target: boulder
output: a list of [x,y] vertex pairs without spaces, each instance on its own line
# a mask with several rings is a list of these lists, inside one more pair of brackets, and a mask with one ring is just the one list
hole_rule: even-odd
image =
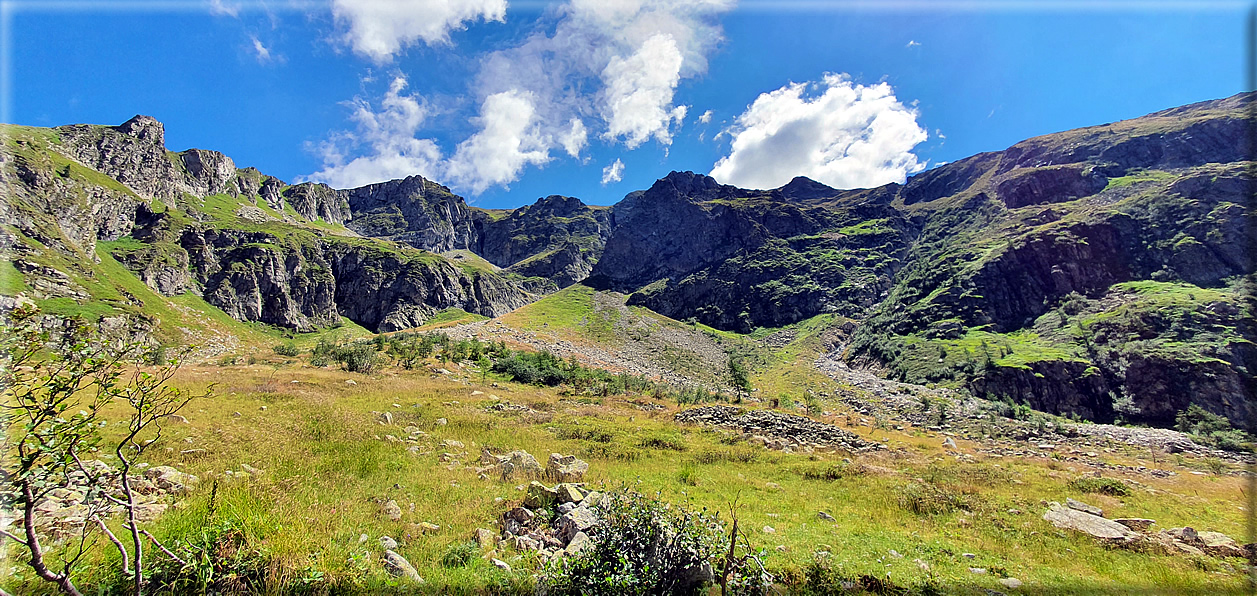
[[558,491],[552,488],[547,487],[539,482],[532,480],[527,489],[527,493],[524,502],[524,506],[531,508],[543,508],[555,503],[558,498]]
[[422,584],[424,581],[417,571],[404,557],[392,550],[385,551],[384,565],[386,570],[393,576],[407,578],[414,582]]
[[558,503],[578,503],[583,500],[584,494],[581,489],[571,484],[566,483],[556,486],[557,497]]
[[379,545],[386,550],[394,550],[398,548],[398,544],[395,540],[388,536],[382,536],[379,540]]
[[477,528],[473,534],[473,539],[481,549],[494,546],[497,542],[497,534],[490,530],[483,528]]
[[1081,532],[1098,539],[1120,541],[1130,541],[1137,535],[1124,525],[1087,512],[1061,506],[1059,503],[1053,503],[1048,511],[1044,514],[1043,519],[1051,523],[1056,527]]
[[575,556],[593,545],[586,533],[582,531],[575,534],[569,542],[563,552],[564,556]]
[[1231,557],[1245,557],[1245,551],[1235,540],[1224,534],[1216,532],[1198,532],[1198,538],[1203,544],[1202,550],[1208,554],[1216,556]]
[[589,464],[571,455],[565,456],[552,452],[545,471],[549,477],[559,482],[582,482],[585,474],[589,468]]
[[392,521],[400,521],[402,517],[402,510],[395,500],[390,499],[381,506],[381,513]]
[[592,510],[583,508],[578,508],[562,515],[557,523],[558,536],[563,542],[569,544],[578,533],[582,533],[591,528],[598,523],[599,519],[597,515]]

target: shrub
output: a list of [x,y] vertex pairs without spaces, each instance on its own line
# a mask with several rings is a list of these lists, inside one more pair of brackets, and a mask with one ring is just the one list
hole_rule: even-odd
[[1179,412],[1176,418],[1176,427],[1179,431],[1192,435],[1193,440],[1199,443],[1221,449],[1233,451],[1246,451],[1250,449],[1248,444],[1252,439],[1242,430],[1234,429],[1226,417],[1212,413],[1195,404],[1191,404],[1186,410]]
[[1097,477],[1080,477],[1069,482],[1069,487],[1074,490],[1087,493],[1094,493],[1120,497],[1130,495],[1130,491],[1129,487],[1117,479]]
[[347,370],[351,372],[369,373],[374,372],[378,364],[378,352],[371,343],[367,343],[337,348],[332,355],[333,359],[341,364]]
[[300,351],[296,345],[292,342],[285,342],[287,343],[278,344],[273,347],[273,350],[277,355],[293,357],[300,355]]
[[479,549],[477,545],[474,541],[464,541],[451,544],[445,551],[441,559],[442,566],[449,568],[463,567],[470,563],[479,553]]
[[898,504],[904,509],[918,515],[932,515],[949,513],[959,509],[963,509],[970,506],[969,500],[966,496],[946,487],[931,484],[912,483],[898,490]]
[[840,479],[865,475],[867,471],[862,465],[842,462],[840,463],[804,468],[800,470],[800,474],[805,478],[815,480],[835,481]]
[[713,577],[710,561],[728,543],[721,524],[705,511],[696,512],[680,507],[670,507],[659,500],[625,489],[605,496],[598,506],[602,522],[589,530],[590,545],[577,555],[552,562],[546,569],[543,580],[548,585],[547,595],[697,594]]
[[152,577],[148,581],[148,586],[154,594],[258,593],[267,591],[268,572],[271,566],[271,555],[264,550],[252,546],[242,527],[237,522],[225,521],[204,528],[174,549],[188,565],[183,566],[172,560],[163,560],[155,566]]

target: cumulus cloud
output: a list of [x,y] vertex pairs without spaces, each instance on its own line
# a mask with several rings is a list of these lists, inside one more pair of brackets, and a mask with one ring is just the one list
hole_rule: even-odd
[[379,63],[387,62],[404,48],[420,41],[430,45],[449,43],[449,32],[476,20],[493,21],[504,21],[507,4],[505,0],[333,0],[332,13],[337,23],[346,28],[342,38],[355,52]]
[[[420,96],[405,93],[407,82],[404,77],[395,77],[378,108],[358,97],[350,104],[353,108],[351,119],[356,125],[355,130],[338,133],[311,148],[322,157],[324,169],[299,179],[324,182],[336,188],[350,188],[417,174],[432,178],[441,172],[441,151],[434,140],[416,138],[429,113],[427,106]],[[351,154],[359,154],[351,160],[347,157]]]
[[621,159],[617,158],[614,162],[603,169],[601,183],[604,186],[608,184],[621,181],[623,176],[624,165]]
[[871,187],[891,182],[903,182],[907,175],[924,169],[925,165],[911,151],[929,135],[916,121],[916,111],[905,106],[896,98],[890,85],[884,82],[868,86],[853,83],[846,74],[826,74],[820,83],[792,83],[774,91],[760,95],[727,132],[732,136],[730,153],[714,165],[710,175],[723,183],[752,188],[775,188],[783,185],[796,176],[803,175],[837,188]]
[[671,143],[670,129],[673,122],[679,123],[685,116],[686,106],[670,107],[678,81],[683,58],[674,40],[667,34],[656,34],[650,38],[628,58],[613,57],[601,75],[607,86],[604,114],[608,127],[603,136],[607,138],[623,138],[627,147],[633,149],[653,137],[666,146]]
[[560,143],[564,149],[571,157],[578,158],[581,151],[587,143],[587,129],[583,122],[578,118],[571,118],[569,126],[569,130],[560,137]]
[[702,113],[698,118],[698,122],[701,124],[707,124],[711,122],[713,115],[713,111],[709,109]]
[[[530,166],[540,166],[560,152],[580,160],[592,138],[633,149],[653,140],[667,149],[689,110],[675,101],[676,90],[683,80],[707,71],[707,57],[723,36],[716,18],[733,7],[735,0],[570,0],[545,13],[554,26],[541,28],[515,45],[483,55],[468,89],[479,109],[471,136],[460,142],[452,155],[428,170],[463,192],[479,193],[492,186],[511,184]],[[455,0],[421,2],[424,19],[392,6],[417,4],[412,0],[394,2],[334,0],[333,13],[349,30],[345,37],[357,53],[383,62],[409,44],[421,41],[432,44],[448,40],[447,32],[477,19],[502,19],[506,0]],[[421,141],[418,128],[395,127],[400,138],[391,143],[366,143],[367,159],[397,163],[395,148]],[[353,145],[334,138],[341,162],[327,161],[324,174],[350,164]],[[429,155],[438,153],[433,143]]]
[[456,152],[449,162],[446,173],[455,183],[467,187],[476,195],[491,186],[508,184],[517,179],[524,166],[544,164],[550,160],[547,148],[551,142],[542,133],[536,122],[536,112],[531,94],[515,91],[493,94],[484,101],[480,115],[477,119],[480,130],[459,145]]

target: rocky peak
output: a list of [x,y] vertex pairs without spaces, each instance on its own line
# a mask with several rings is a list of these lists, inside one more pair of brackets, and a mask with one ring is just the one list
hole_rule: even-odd
[[800,199],[805,200],[831,197],[837,195],[839,191],[824,184],[803,176],[798,176],[779,189],[781,196],[787,199]]
[[567,217],[571,217],[587,207],[585,203],[578,198],[559,195],[551,195],[540,199],[530,207],[524,208],[532,212],[538,214],[545,214],[550,216]]
[[663,178],[659,179],[646,191],[645,196],[660,197],[666,196],[672,198],[681,197],[696,200],[708,200],[733,196],[739,191],[736,187],[721,184],[712,177],[688,171],[683,172],[673,171]]
[[118,131],[141,140],[148,141],[164,148],[164,128],[163,124],[153,117],[144,115],[137,115],[124,123],[116,127]]

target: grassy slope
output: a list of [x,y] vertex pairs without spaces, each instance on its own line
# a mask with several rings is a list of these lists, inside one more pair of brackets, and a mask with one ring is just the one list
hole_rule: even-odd
[[[540,562],[507,549],[494,553],[517,569],[513,580],[477,557],[468,567],[448,569],[438,562],[449,546],[467,539],[476,527],[495,528],[496,516],[522,497],[517,481],[477,480],[474,471],[438,462],[440,439],[464,441],[472,461],[481,447],[527,450],[543,459],[549,452],[576,453],[591,461],[589,484],[603,489],[628,484],[671,501],[724,512],[736,500],[741,524],[756,547],[766,547],[769,568],[798,577],[817,551],[828,551],[833,565],[847,575],[869,574],[905,585],[935,584],[966,595],[999,588],[996,575],[973,575],[969,566],[1000,570],[1027,583],[1024,593],[1080,594],[1206,591],[1217,593],[1242,591],[1245,578],[1211,558],[1171,557],[1102,548],[1090,539],[1057,531],[1041,519],[1041,501],[1080,496],[1066,486],[1070,479],[1090,472],[1050,460],[992,459],[959,460],[944,454],[935,437],[859,428],[851,430],[874,439],[888,438],[894,453],[854,457],[868,472],[830,481],[804,478],[802,472],[836,464],[841,455],[780,454],[725,439],[720,433],[671,423],[672,410],[646,414],[613,397],[595,406],[564,401],[552,391],[500,382],[498,387],[479,386],[476,373],[454,378],[391,371],[372,377],[302,366],[185,368],[177,384],[195,391],[217,381],[217,398],[195,402],[186,412],[190,424],[171,426],[149,463],[174,465],[204,478],[186,502],[156,522],[156,534],[173,541],[227,520],[244,526],[250,545],[276,557],[276,576],[288,584],[317,570],[328,582],[357,593],[406,593],[382,571],[376,538],[389,534],[430,585],[458,592],[487,590],[505,584],[526,587]],[[1121,499],[1092,495],[1083,498],[1116,516],[1151,517],[1163,528],[1185,525],[1243,536],[1245,516],[1235,505],[1244,482],[1236,476],[1193,476],[1180,467],[1172,479],[1136,478],[1150,488]],[[922,480],[970,495],[970,510],[919,517],[898,505],[905,486]],[[544,413],[522,418],[485,413],[489,392]],[[426,455],[414,455],[385,435],[404,436],[407,424],[431,433],[419,443]],[[266,471],[256,480],[228,480],[220,475],[246,463]],[[379,514],[380,499],[395,499],[404,511],[402,522],[391,522]],[[1155,466],[1132,451],[1111,455],[1110,461]],[[211,483],[218,476],[217,513],[207,514]],[[442,526],[434,535],[421,535],[413,525],[427,520]],[[644,447],[646,438],[664,438],[675,450]],[[381,426],[372,411],[393,411],[394,425]],[[12,577],[0,583],[21,594],[23,584]],[[180,456],[180,449],[205,448],[205,455]],[[820,509],[838,518],[835,524],[816,519]],[[582,430],[598,430],[596,439],[579,439]]]

